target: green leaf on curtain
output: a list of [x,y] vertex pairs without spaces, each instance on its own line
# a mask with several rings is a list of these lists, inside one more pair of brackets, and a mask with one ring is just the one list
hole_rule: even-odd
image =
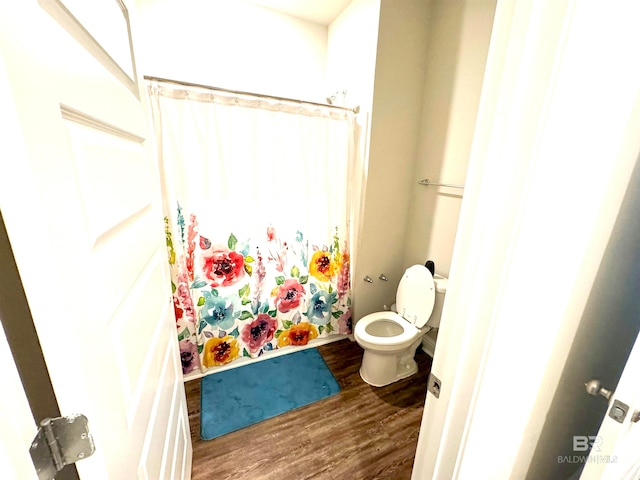
[[245,310],[241,312],[240,319],[241,320],[245,320],[251,318],[253,318],[253,314],[249,311]]
[[243,348],[243,357],[248,357],[250,358],[251,356],[247,350],[245,349],[247,348]]
[[204,344],[199,344],[198,347],[198,353],[201,354],[204,348]]
[[242,298],[241,301],[242,305],[246,305],[251,303],[251,300],[245,297],[246,298]]
[[235,250],[237,243],[237,238],[233,235],[235,234],[231,233],[228,240],[228,246],[230,250]]
[[280,337],[279,336],[283,333],[283,330],[276,330],[276,331],[274,335],[274,336],[276,339]]
[[197,306],[203,306],[205,303],[205,298],[206,297],[200,296],[197,302]]
[[351,297],[348,297],[347,300],[347,306],[350,307],[351,305]]
[[250,291],[250,287],[249,284],[247,284],[241,288],[238,292],[239,296],[242,297],[247,297]]
[[283,320],[283,327],[286,329],[290,329],[293,324],[293,322],[289,320]]
[[253,270],[252,266],[245,263],[244,265],[244,269],[246,273],[250,276],[252,276],[252,270]]
[[172,241],[172,237],[169,225],[169,220],[167,216],[164,217],[165,226],[166,244],[168,249],[169,255],[169,262],[171,265],[175,265],[176,254],[173,245]]
[[261,313],[267,313],[269,309],[269,304],[267,300],[261,307]]
[[177,289],[177,287],[173,281],[171,281],[172,294],[173,292],[174,294]]
[[319,334],[322,334],[324,330],[324,326],[322,325],[321,324],[318,328]]
[[218,289],[212,288],[211,293],[213,296],[217,297],[219,296],[219,292],[216,290]]
[[291,270],[291,276],[295,278],[298,278],[300,275],[300,271],[298,267],[294,265]]
[[328,334],[329,333],[333,332],[334,329],[332,325],[330,323],[325,326],[325,329]]
[[306,284],[308,281],[309,277],[308,275],[304,275],[299,278],[299,282],[302,284]]
[[232,336],[236,338],[238,338],[240,334],[238,328],[236,327],[235,329],[228,333],[228,335]]
[[328,293],[332,294],[330,293],[333,293],[333,289],[332,285],[329,285],[328,292]]
[[198,333],[199,335],[206,326],[207,326],[207,322],[204,320],[200,320],[199,324],[198,325]]
[[337,319],[338,318],[345,312],[342,311],[336,311],[331,313],[333,317]]
[[283,285],[285,281],[285,277],[283,276],[279,276],[275,278],[277,285]]
[[275,309],[268,311],[268,313],[270,317],[275,318],[277,313],[277,310]]
[[255,261],[255,260],[252,256],[248,255],[244,258],[245,263],[251,263]]
[[201,288],[207,285],[207,282],[203,280],[196,280],[192,283],[191,288]]
[[182,341],[182,340],[190,338],[190,334],[188,328],[185,328],[178,336],[178,341]]

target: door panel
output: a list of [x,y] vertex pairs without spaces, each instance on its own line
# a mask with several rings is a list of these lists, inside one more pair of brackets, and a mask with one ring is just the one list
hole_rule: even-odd
[[102,1],[86,10],[84,2],[46,0],[0,5],[0,52],[6,63],[10,90],[17,109],[18,125],[27,153],[21,160],[3,150],[0,184],[0,204],[62,415],[82,413],[88,417],[97,452],[76,465],[82,479],[190,478],[191,448],[168,273],[157,167],[148,138],[149,125],[144,96],[138,92],[132,50],[124,56],[122,45],[130,45],[128,13],[120,0]]
[[39,0],[39,4],[89,52],[117,79],[136,96],[139,94],[128,11],[122,0],[96,0],[89,2],[82,0]]

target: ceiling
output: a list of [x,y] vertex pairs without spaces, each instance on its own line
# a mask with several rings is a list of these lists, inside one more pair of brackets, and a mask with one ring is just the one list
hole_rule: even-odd
[[261,6],[305,20],[323,25],[328,25],[350,4],[352,0],[246,0],[250,3]]

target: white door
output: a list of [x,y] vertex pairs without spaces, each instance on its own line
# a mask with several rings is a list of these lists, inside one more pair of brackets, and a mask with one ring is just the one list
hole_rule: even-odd
[[76,463],[81,479],[189,479],[191,470],[191,441],[169,287],[157,168],[147,138],[149,125],[133,59],[127,10],[120,0],[85,1],[71,0],[44,0],[0,3],[0,95],[3,141],[0,147],[0,206],[62,415],[81,413],[88,417],[97,450],[94,455]]
[[[637,480],[640,476],[640,429],[640,422],[633,420],[634,412],[640,414],[640,386],[637,381],[640,376],[640,335],[636,340],[616,389],[610,401],[608,413],[605,417],[595,439],[591,439],[593,444],[590,454],[580,478],[586,480],[614,479],[619,480]],[[622,402],[629,407],[625,417],[621,423],[613,419],[609,414],[616,400]]]

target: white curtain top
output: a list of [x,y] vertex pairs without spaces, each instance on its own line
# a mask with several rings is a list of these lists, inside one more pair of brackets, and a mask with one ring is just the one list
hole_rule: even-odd
[[299,114],[314,117],[320,117],[341,120],[351,118],[355,115],[353,111],[340,107],[319,105],[314,103],[238,92],[228,91],[201,86],[183,85],[171,82],[147,79],[149,93],[175,99],[187,99],[207,103],[214,103],[224,105],[263,109],[271,111],[281,111],[285,113]]

